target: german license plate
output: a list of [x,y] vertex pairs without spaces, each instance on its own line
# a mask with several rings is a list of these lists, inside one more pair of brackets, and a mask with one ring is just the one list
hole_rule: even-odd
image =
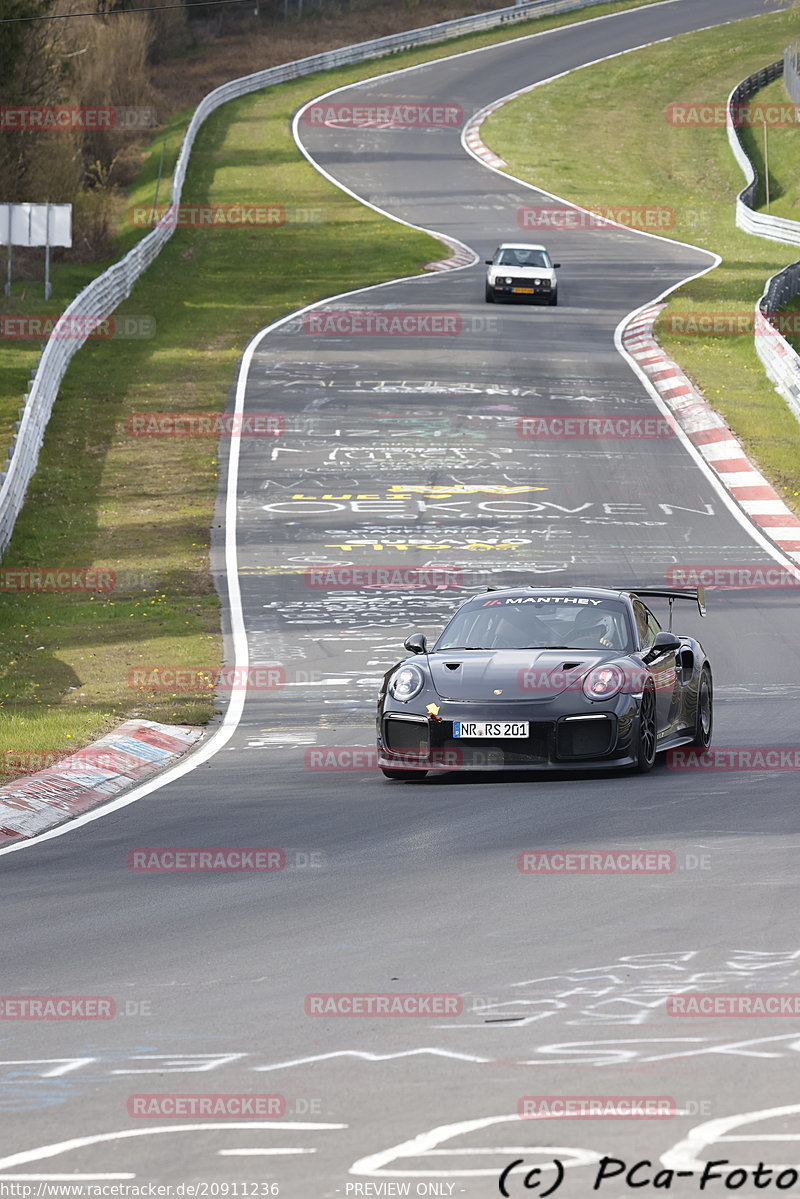
[[455,721],[454,726],[454,737],[459,738],[479,739],[512,738],[527,738],[529,734],[529,722],[473,722]]
[[535,288],[527,288],[515,287],[517,288],[512,288],[512,292],[515,294],[535,294]]

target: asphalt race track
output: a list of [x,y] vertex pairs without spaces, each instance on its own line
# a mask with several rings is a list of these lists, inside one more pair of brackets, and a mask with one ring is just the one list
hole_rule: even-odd
[[[484,304],[483,266],[426,275],[332,300],[273,329],[257,343],[246,380],[244,412],[280,416],[282,436],[242,438],[238,483],[239,574],[251,665],[274,665],[286,685],[253,686],[236,733],[212,759],[146,798],[51,840],[2,857],[3,995],[112,996],[114,1020],[2,1022],[0,1184],[44,1181],[239,1184],[194,1195],[273,1194],[299,1198],[398,1193],[495,1196],[501,1170],[519,1159],[508,1193],[539,1194],[525,1172],[558,1156],[569,1169],[558,1193],[573,1199],[589,1194],[601,1155],[701,1171],[704,1160],[791,1165],[797,1161],[799,1020],[668,1016],[665,998],[676,991],[798,991],[797,772],[656,768],[650,776],[532,777],[453,774],[406,784],[387,781],[368,764],[378,683],[411,630],[437,631],[458,599],[490,581],[662,585],[675,566],[774,563],[678,438],[530,440],[516,435],[520,415],[656,417],[659,411],[614,346],[614,331],[626,314],[712,262],[706,252],[612,229],[553,232],[545,240],[562,267],[558,308]],[[499,241],[520,238],[519,208],[551,201],[473,161],[453,128],[346,128],[298,120],[303,149],[333,178],[378,207],[470,246],[483,261]],[[468,115],[507,92],[635,45],[765,11],[761,0],[679,0],[383,77],[331,100],[460,104]],[[675,625],[702,638],[716,670],[717,747],[791,747],[800,721],[800,622],[790,589],[710,591],[707,621],[686,604]],[[128,853],[142,847],[267,847],[286,851],[281,872],[151,873],[129,870]],[[676,855],[669,873],[529,876],[517,870],[517,854],[527,850],[653,850]],[[305,1015],[305,996],[327,993],[444,994],[463,998],[456,1014],[354,1019]],[[518,1120],[522,1096],[668,1097],[675,1110],[666,1119]],[[269,1119],[139,1118],[128,1112],[134,1095],[283,1095]],[[318,586],[312,569],[322,566],[449,567],[463,574],[448,586],[393,589]],[[358,334],[377,314],[426,314],[399,335]],[[670,1194],[699,1195],[698,1176],[674,1182]],[[632,1192],[622,1177],[599,1190],[615,1199]],[[221,526],[215,558],[225,588]]]

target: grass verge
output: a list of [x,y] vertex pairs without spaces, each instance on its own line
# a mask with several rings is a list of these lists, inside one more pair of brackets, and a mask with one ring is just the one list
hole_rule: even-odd
[[[800,513],[800,426],[767,379],[753,344],[752,334],[715,336],[677,335],[675,318],[713,316],[730,328],[752,327],[752,311],[767,279],[797,256],[792,248],[747,235],[734,227],[734,199],[744,182],[729,147],[724,124],[692,127],[667,121],[668,105],[701,101],[723,105],[733,87],[752,72],[778,58],[800,32],[800,12],[770,14],[674,39],[573,73],[502,107],[483,127],[484,140],[507,161],[513,174],[586,207],[642,205],[674,210],[675,222],[662,235],[714,250],[724,261],[716,270],[679,289],[655,328],[661,343],[729,422],[754,460],[790,506]],[[789,157],[789,135],[799,136],[797,129],[779,131]]]
[[[413,272],[447,253],[438,241],[378,217],[327,183],[298,154],[290,133],[290,116],[302,102],[335,86],[455,52],[636,6],[630,0],[475,36],[282,85],[226,105],[209,119],[195,144],[183,202],[208,204],[269,202],[305,211],[322,210],[323,219],[268,229],[178,230],[115,315],[143,315],[154,324],[155,336],[142,340],[92,340],[74,357],[62,386],[33,483],[2,568],[96,566],[115,572],[117,587],[93,593],[3,593],[0,660],[0,759],[6,778],[36,767],[35,754],[45,759],[78,747],[131,715],[194,724],[206,722],[215,708],[212,681],[191,695],[130,686],[130,670],[161,664],[211,673],[220,663],[219,604],[208,571],[209,537],[217,480],[216,443],[202,438],[148,439],[146,443],[125,433],[131,413],[221,411],[243,347],[258,328],[313,299]],[[0,347],[5,382],[0,395],[0,432],[10,429],[35,351],[23,343]],[[129,204],[152,203],[162,141],[166,139],[165,161],[171,170],[189,115],[183,112],[155,139]],[[59,312],[91,275],[90,269],[58,266],[51,305],[44,305],[28,284],[18,312]],[[128,225],[120,235],[118,251],[123,254],[142,234]],[[159,197],[168,195],[168,174]]]

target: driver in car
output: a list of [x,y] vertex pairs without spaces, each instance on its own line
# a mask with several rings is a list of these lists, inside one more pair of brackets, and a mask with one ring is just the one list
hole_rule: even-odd
[[504,649],[546,648],[556,640],[548,623],[529,609],[509,605],[500,613],[493,640],[493,648]]
[[571,645],[580,648],[620,648],[616,634],[616,625],[612,614],[608,612],[597,611],[590,608],[583,609],[577,614],[573,627],[573,632],[570,639]]

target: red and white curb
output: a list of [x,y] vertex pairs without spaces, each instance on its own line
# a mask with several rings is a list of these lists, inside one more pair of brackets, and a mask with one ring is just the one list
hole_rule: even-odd
[[445,271],[473,265],[478,261],[478,255],[460,243],[441,234],[435,234],[437,238],[450,248],[454,252],[447,258],[426,264],[424,269],[430,271]]
[[483,142],[480,132],[481,125],[490,114],[521,93],[516,93],[495,102],[476,113],[467,123],[462,134],[462,140],[472,153],[488,165],[501,170],[509,165],[501,157],[496,154]]
[[665,353],[653,335],[653,323],[666,305],[656,304],[638,312],[626,327],[622,337],[624,347],[648,378],[704,460],[753,524],[789,558],[800,563],[800,519],[792,512],[765,478],[754,466],[730,428],[676,364]]
[[201,729],[161,724],[145,720],[131,720],[96,742],[48,767],[0,787],[0,846],[33,837],[111,799],[133,783],[140,782],[169,766],[186,753],[204,734]]

